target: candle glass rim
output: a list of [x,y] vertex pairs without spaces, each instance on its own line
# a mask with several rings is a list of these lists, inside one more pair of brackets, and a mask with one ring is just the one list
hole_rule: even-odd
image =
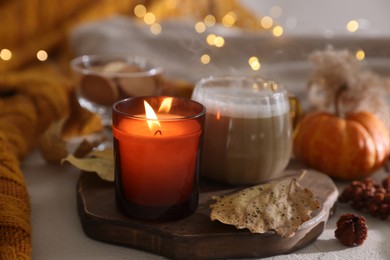
[[[113,113],[117,113],[122,116],[126,118],[140,120],[148,120],[152,121],[169,122],[190,120],[199,118],[205,115],[206,113],[206,107],[202,104],[201,103],[194,100],[181,97],[167,96],[137,96],[135,97],[131,97],[119,100],[113,104],[112,109]],[[145,116],[139,116],[131,114],[121,111],[117,109],[117,105],[121,103],[127,102],[130,100],[138,99],[142,99],[144,100],[148,98],[170,98],[177,99],[197,104],[201,107],[201,111],[193,115],[185,116],[180,115],[180,116],[168,118],[160,118],[154,119],[146,118],[146,114]]]
[[[228,75],[224,76],[223,74],[219,76],[209,76],[201,79],[196,83],[194,91],[205,91],[209,96],[216,97],[225,98],[229,98],[229,100],[250,100],[252,99],[257,100],[262,98],[266,99],[270,97],[275,97],[280,95],[284,95],[288,94],[287,89],[280,83],[273,80],[268,80],[262,77],[258,76],[234,75],[235,76]],[[268,94],[263,95],[241,96],[235,96],[228,92],[224,93],[211,93],[207,92],[206,88],[219,87],[226,87],[226,85],[207,85],[213,82],[258,82],[264,86],[268,84],[271,92]],[[271,88],[276,87],[276,90]]]
[[[94,54],[87,54],[85,55],[81,55],[74,58],[70,61],[70,66],[73,71],[85,75],[96,75],[110,77],[132,78],[133,77],[144,77],[155,76],[163,73],[163,68],[155,65],[148,61],[147,57],[136,55],[126,55]],[[110,62],[116,62],[121,61],[129,65],[135,65],[140,67],[144,71],[137,72],[121,71],[123,72],[104,71],[100,71],[91,69],[94,62],[100,62],[96,65],[106,64]],[[84,65],[85,67],[81,66]]]

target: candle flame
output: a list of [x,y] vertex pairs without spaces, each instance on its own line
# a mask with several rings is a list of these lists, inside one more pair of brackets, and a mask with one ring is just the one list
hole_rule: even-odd
[[[155,112],[148,102],[144,100],[144,104],[146,117],[149,130],[154,133],[154,136],[158,134],[162,135],[161,129],[161,125]],[[173,99],[172,97],[166,97],[162,102],[158,110],[158,112],[168,113],[170,111]]]
[[167,97],[169,98],[165,98],[162,102],[159,108],[158,112],[164,112],[168,113],[170,111],[173,99],[172,97]]
[[158,120],[158,118],[152,107],[151,107],[147,101],[144,101],[144,104],[146,116],[147,122],[149,129],[153,132],[155,132],[161,129],[161,126]]

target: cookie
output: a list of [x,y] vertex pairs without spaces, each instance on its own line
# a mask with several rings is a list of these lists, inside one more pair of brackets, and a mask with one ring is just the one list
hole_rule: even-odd
[[89,74],[91,75],[84,75],[81,79],[79,85],[79,89],[80,95],[89,101],[104,106],[111,106],[119,98],[119,94],[114,82],[107,78],[97,75]]

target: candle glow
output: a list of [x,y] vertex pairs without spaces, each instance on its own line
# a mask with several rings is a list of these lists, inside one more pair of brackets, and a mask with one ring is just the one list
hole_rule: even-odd
[[[196,193],[197,187],[196,177],[197,173],[197,156],[204,119],[204,107],[191,100],[169,97],[138,97],[117,102],[113,110],[113,126],[114,146],[116,162],[116,175],[118,203],[123,211],[131,216],[149,219],[169,218],[177,218],[193,212],[196,207],[197,201]],[[170,209],[171,207],[181,209],[173,212],[166,216],[164,212]],[[138,211],[145,206],[144,210]]]
[[150,131],[157,133],[161,128],[161,126],[158,120],[158,118],[152,107],[151,107],[147,101],[144,101],[144,104],[147,121],[148,126]]
[[168,113],[170,111],[172,104],[173,98],[169,97],[167,98],[165,98],[162,102],[158,110],[158,112],[164,112]]

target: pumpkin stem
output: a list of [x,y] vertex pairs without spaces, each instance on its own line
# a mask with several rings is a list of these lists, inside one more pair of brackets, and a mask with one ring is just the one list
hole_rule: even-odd
[[336,116],[340,117],[340,105],[339,105],[342,94],[342,93],[348,89],[348,85],[345,83],[341,85],[340,86],[337,90],[335,94],[335,98],[334,102],[335,108],[335,112]]

